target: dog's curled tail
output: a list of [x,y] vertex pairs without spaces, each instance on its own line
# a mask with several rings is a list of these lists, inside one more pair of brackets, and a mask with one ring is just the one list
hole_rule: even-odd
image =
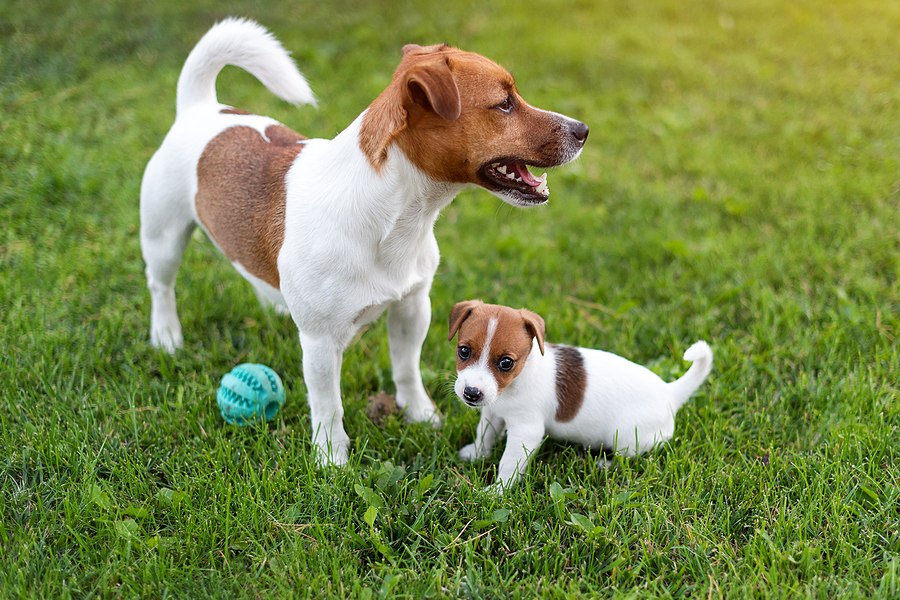
[[216,103],[215,82],[218,74],[225,65],[230,64],[241,68],[252,74],[276,96],[294,104],[315,104],[315,98],[305,78],[300,74],[288,53],[271,33],[259,24],[246,19],[228,18],[214,25],[201,39],[190,53],[181,72],[177,86],[177,113],[181,114],[198,103]]
[[684,404],[706,379],[711,371],[713,362],[713,354],[711,349],[705,341],[697,341],[685,353],[683,359],[693,363],[685,374],[680,378],[668,384],[672,391],[673,411],[678,409]]

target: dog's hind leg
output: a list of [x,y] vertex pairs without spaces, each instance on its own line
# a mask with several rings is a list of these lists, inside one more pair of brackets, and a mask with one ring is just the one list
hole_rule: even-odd
[[431,282],[420,286],[400,301],[392,305],[388,310],[387,321],[388,336],[394,383],[396,388],[396,404],[403,409],[406,420],[410,422],[431,422],[434,427],[441,427],[441,418],[434,404],[423,386],[420,365],[421,350],[430,324],[431,306],[428,294]]
[[195,224],[190,223],[178,230],[162,232],[158,235],[144,235],[142,227],[142,249],[146,267],[147,284],[151,295],[151,344],[172,353],[183,344],[182,330],[177,313],[174,287],[177,272],[183,252],[190,240]]
[[147,284],[151,295],[151,345],[171,353],[183,344],[182,332],[177,313],[174,287],[177,273],[183,253],[196,226],[187,203],[178,203],[169,190],[165,190],[166,184],[159,185],[153,176],[153,161],[151,161],[144,178],[141,191],[141,223],[140,236],[143,257],[146,265]]

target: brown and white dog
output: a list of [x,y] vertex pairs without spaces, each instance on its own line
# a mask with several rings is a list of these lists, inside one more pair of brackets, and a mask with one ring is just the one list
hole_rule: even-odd
[[315,102],[310,89],[282,46],[262,27],[247,20],[229,19],[214,26],[190,53],[178,80],[176,121],[146,168],[141,187],[141,242],[152,303],[151,343],[172,352],[184,342],[175,304],[174,284],[181,256],[198,224],[256,290],[262,302],[289,312],[298,327],[315,443],[321,463],[345,464],[350,441],[343,427],[340,376],[343,352],[359,328],[386,311],[396,401],[409,421],[429,421],[438,426],[441,420],[421,381],[420,354],[430,320],[429,290],[440,258],[432,228],[441,210],[467,185],[480,186],[514,206],[527,207],[547,202],[546,178],[532,176],[526,166],[553,167],[577,158],[589,131],[583,123],[530,106],[519,96],[510,73],[486,58],[446,46],[405,46],[392,82],[371,105],[334,139],[306,139],[270,118],[245,113],[219,103],[215,91],[216,74],[228,63],[253,73],[274,95],[296,104]]
[[704,341],[697,342],[684,353],[684,360],[694,362],[685,375],[669,384],[648,369],[609,352],[544,343],[545,322],[537,313],[472,300],[456,304],[450,314],[449,341],[458,333],[456,393],[465,404],[482,410],[475,441],[459,450],[460,458],[467,461],[487,457],[503,430],[507,432],[507,446],[500,460],[497,482],[488,489],[498,493],[515,483],[526,469],[530,457],[540,446],[545,436],[577,443],[610,455],[617,452],[629,456],[640,455],[673,436],[675,414],[705,380],[712,368],[712,352]]

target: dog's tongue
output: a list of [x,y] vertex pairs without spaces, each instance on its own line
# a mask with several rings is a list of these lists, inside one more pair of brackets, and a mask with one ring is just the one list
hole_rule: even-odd
[[532,187],[537,187],[544,181],[542,179],[535,178],[529,171],[525,164],[511,163],[508,167],[508,173],[511,168],[523,181],[523,182]]

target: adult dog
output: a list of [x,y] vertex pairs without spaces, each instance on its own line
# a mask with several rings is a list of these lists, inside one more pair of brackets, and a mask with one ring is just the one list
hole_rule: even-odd
[[254,74],[275,96],[297,104],[315,102],[308,85],[278,41],[262,27],[248,20],[228,19],[214,26],[190,53],[178,80],[176,121],[145,169],[141,190],[141,243],[152,302],[151,343],[172,352],[183,343],[173,286],[182,254],[197,224],[254,287],[263,302],[289,311],[298,328],[315,445],[322,463],[345,464],[350,441],[342,424],[340,377],[343,352],[359,328],[386,311],[396,401],[409,421],[441,421],[422,383],[419,362],[430,318],[429,290],[440,258],[432,227],[440,212],[467,184],[482,187],[514,206],[527,207],[547,202],[546,176],[534,177],[525,166],[553,167],[577,158],[589,132],[586,124],[532,107],[520,97],[510,73],[486,58],[443,45],[406,45],[391,84],[335,139],[306,139],[270,118],[249,114],[218,103],[215,91],[216,74],[228,63]]

